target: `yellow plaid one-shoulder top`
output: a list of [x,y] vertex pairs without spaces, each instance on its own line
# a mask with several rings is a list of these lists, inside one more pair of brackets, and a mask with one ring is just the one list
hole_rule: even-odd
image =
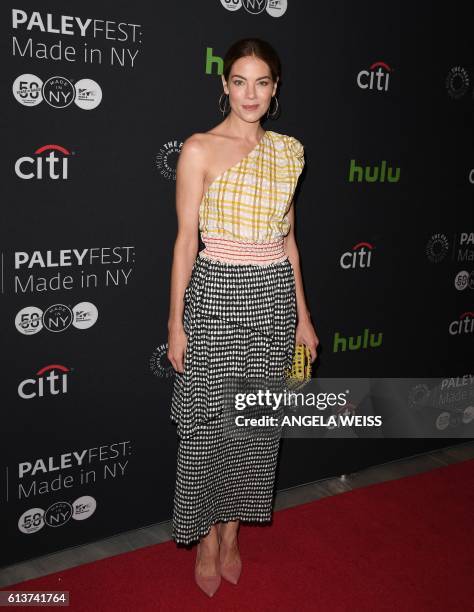
[[204,195],[199,208],[199,231],[206,236],[253,242],[268,242],[286,235],[291,227],[287,215],[298,180],[304,166],[304,146],[295,137],[267,130],[257,145],[241,160],[214,179]]

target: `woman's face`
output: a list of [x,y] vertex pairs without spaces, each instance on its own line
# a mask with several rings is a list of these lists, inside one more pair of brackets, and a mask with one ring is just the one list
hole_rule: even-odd
[[251,122],[259,120],[266,112],[270,105],[272,96],[276,92],[277,82],[273,82],[268,65],[263,60],[249,55],[235,61],[231,69],[228,84],[222,77],[225,94],[229,94],[229,103],[233,112],[244,120]]

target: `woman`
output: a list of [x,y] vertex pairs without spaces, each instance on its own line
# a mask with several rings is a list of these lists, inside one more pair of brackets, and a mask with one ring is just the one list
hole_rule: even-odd
[[[199,541],[196,552],[195,581],[211,597],[219,587],[221,576],[236,584],[242,568],[237,539],[240,521],[267,522],[271,520],[273,491],[279,440],[254,436],[240,439],[223,436],[223,383],[225,377],[280,377],[291,364],[296,343],[303,343],[310,347],[312,362],[316,357],[317,338],[305,301],[297,248],[293,231],[294,219],[293,194],[304,163],[303,146],[296,138],[261,128],[260,121],[269,108],[280,78],[280,62],[272,46],[259,39],[243,39],[233,44],[225,56],[222,80],[230,111],[222,122],[206,133],[195,133],[184,142],[178,161],[176,195],[178,229],[172,265],[168,347],[167,355],[176,373],[170,418],[177,424],[179,440],[173,519],[173,537],[178,545]],[[198,228],[205,247],[198,255]]]

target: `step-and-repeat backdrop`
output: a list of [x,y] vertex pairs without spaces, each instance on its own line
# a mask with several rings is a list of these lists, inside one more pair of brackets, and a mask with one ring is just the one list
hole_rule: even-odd
[[[186,0],[182,2],[23,2],[2,7],[1,66],[3,109],[1,257],[2,404],[0,462],[1,566],[171,518],[178,439],[170,418],[170,402],[174,372],[166,358],[170,271],[176,229],[175,194],[176,166],[182,143],[191,133],[208,131],[222,120],[219,103],[224,52],[238,38],[256,36],[269,41],[281,56],[283,67],[278,120],[264,120],[263,128],[297,137],[305,146],[306,164],[296,196],[296,229],[307,297],[320,343],[314,376],[437,376],[449,378],[453,390],[465,384],[472,364],[474,226],[471,218],[474,169],[472,130],[474,72],[470,14],[456,1],[446,10],[425,1],[403,8],[396,1],[382,7],[372,2],[313,3],[296,0]],[[279,489],[453,443],[448,431],[443,439],[283,439],[277,483]]]

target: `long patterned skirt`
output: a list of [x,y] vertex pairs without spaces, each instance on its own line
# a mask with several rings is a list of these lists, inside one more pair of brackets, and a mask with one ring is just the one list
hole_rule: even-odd
[[296,305],[294,272],[289,259],[268,264],[237,264],[197,255],[184,296],[184,329],[188,339],[184,362],[184,373],[176,373],[171,406],[171,419],[176,423],[179,440],[172,526],[172,538],[179,544],[189,544],[208,534],[212,525],[219,521],[237,520],[262,523],[271,521],[275,476],[280,440],[279,436],[262,436],[254,435],[241,437],[225,435],[223,411],[223,384],[226,377],[275,379],[283,375],[291,364],[295,345]]

